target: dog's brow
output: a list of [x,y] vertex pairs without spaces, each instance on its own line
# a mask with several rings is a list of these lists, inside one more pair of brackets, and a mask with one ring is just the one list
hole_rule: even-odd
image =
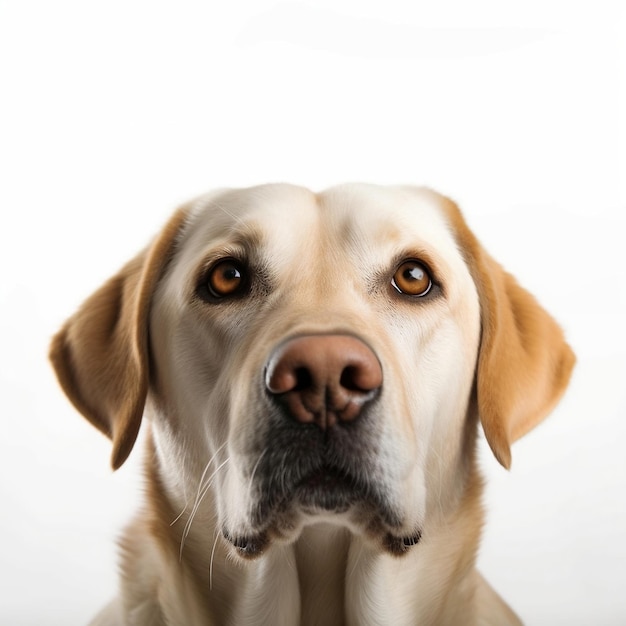
[[[262,230],[258,224],[252,221],[246,221],[239,219],[238,221],[227,226],[222,227],[220,234],[214,233],[208,236],[207,244],[207,248],[213,251],[217,249],[226,249],[241,250],[247,255],[252,256],[261,247],[264,237]],[[214,252],[209,252],[208,257],[214,256]]]
[[261,246],[263,240],[263,236],[261,228],[253,222],[247,223],[241,220],[229,231],[227,239],[230,244],[241,247],[249,253],[253,252]]

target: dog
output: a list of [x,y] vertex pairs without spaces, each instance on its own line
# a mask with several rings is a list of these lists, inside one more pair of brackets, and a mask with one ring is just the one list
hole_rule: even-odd
[[53,339],[49,355],[63,390],[81,414],[112,440],[112,467],[118,469],[128,457],[144,420],[146,496],[143,508],[121,537],[121,592],[91,623],[147,626],[254,625],[425,625],[520,624],[519,619],[474,567],[482,526],[482,482],[475,455],[479,424],[496,459],[509,469],[512,443],[541,422],[561,398],[576,360],[555,320],[483,248],[452,201],[427,188],[344,185],[318,193],[286,183],[210,193],[180,208],[150,245],[89,298]]

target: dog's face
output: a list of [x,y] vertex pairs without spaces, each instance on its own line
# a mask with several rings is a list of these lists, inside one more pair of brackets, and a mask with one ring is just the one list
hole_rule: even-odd
[[[211,458],[214,490],[222,531],[244,555],[253,555],[273,539],[292,540],[304,523],[330,516],[382,543],[388,550],[399,551],[417,541],[426,513],[429,489],[438,496],[460,458],[466,410],[475,368],[480,329],[478,293],[449,226],[429,195],[409,190],[342,187],[318,196],[297,187],[273,186],[250,192],[228,192],[197,202],[177,243],[179,249],[156,290],[150,322],[157,438],[170,459],[190,453],[203,465],[192,472],[197,475]],[[426,473],[433,478],[426,489]]]
[[511,443],[539,422],[556,402],[566,386],[574,359],[557,325],[530,296],[485,253],[451,202],[428,190],[350,185],[317,194],[287,184],[211,194],[180,210],[153,245],[95,294],[54,339],[52,358],[64,388],[77,407],[114,441],[113,466],[118,467],[130,452],[147,402],[163,485],[176,506],[192,506],[192,518],[203,498],[216,511],[218,527],[240,556],[256,557],[273,541],[294,541],[305,524],[324,520],[343,525],[391,553],[401,554],[418,542],[423,529],[447,515],[463,493],[478,417],[496,457],[508,467]]

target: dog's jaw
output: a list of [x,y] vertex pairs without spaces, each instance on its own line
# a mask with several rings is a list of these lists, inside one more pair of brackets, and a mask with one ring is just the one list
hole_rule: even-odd
[[[150,516],[153,525],[148,534],[138,528],[144,541],[158,541],[181,576],[190,576],[211,603],[211,609],[193,608],[195,614],[209,609],[212,617],[206,623],[259,623],[259,615],[285,616],[289,623],[307,624],[311,617],[327,616],[326,624],[369,623],[377,614],[382,622],[386,616],[393,615],[395,624],[411,624],[419,615],[427,623],[449,623],[442,617],[446,607],[432,604],[432,595],[453,601],[459,590],[449,588],[447,579],[432,576],[428,569],[437,558],[451,559],[461,544],[474,547],[463,551],[456,567],[470,576],[474,549],[478,541],[482,516],[480,501],[481,484],[472,461],[463,493],[455,508],[447,517],[447,524],[426,524],[422,538],[379,537],[376,541],[349,522],[345,514],[320,512],[290,537],[276,537],[270,542],[263,536],[251,538],[245,552],[240,538],[238,548],[221,535],[218,520],[207,511],[200,512],[181,551],[188,514],[175,521],[176,509],[158,470],[159,448],[153,445],[149,436],[150,447],[148,476]],[[124,568],[130,578],[137,565],[130,549]],[[248,573],[233,589],[231,582],[243,565]],[[133,548],[139,536],[129,532],[123,545]],[[395,557],[402,555],[404,576],[397,577],[398,567]],[[385,547],[380,544],[384,540],[396,544]],[[236,614],[230,613],[228,606],[236,607]],[[173,589],[164,593],[181,593]]]
[[[413,457],[392,452],[401,443],[395,439],[393,430],[386,426],[381,407],[390,405],[383,391],[380,401],[371,405],[358,420],[323,430],[314,424],[303,425],[290,420],[261,394],[251,403],[259,412],[254,422],[265,425],[250,436],[234,440],[228,445],[230,457],[222,478],[215,481],[216,495],[220,502],[220,531],[237,555],[245,559],[257,558],[274,543],[287,544],[296,542],[305,527],[324,521],[347,529],[366,538],[381,550],[396,555],[404,554],[418,543],[421,536],[425,493],[423,476]],[[394,464],[386,462],[393,454]],[[219,455],[213,464],[222,463]]]

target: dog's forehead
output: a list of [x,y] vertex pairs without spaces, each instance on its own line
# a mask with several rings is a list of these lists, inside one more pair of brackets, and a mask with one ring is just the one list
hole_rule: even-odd
[[315,194],[304,188],[285,184],[274,184],[242,189],[230,189],[211,193],[198,199],[191,207],[186,228],[181,237],[182,247],[189,255],[201,255],[212,248],[234,244],[246,247],[272,247],[273,242],[280,242],[280,247],[286,249],[294,247],[300,235],[315,228],[317,203]]
[[459,256],[453,232],[440,205],[440,196],[426,189],[401,187],[389,187],[361,184],[350,184],[334,187],[317,194],[305,188],[286,184],[275,184],[239,190],[229,190],[212,194],[199,199],[191,209],[188,227],[183,238],[188,240],[186,247],[200,254],[208,248],[219,244],[250,242],[261,247],[271,258],[287,260],[294,257],[301,257],[314,247],[321,245],[329,250],[363,249],[370,256],[385,258],[396,251],[420,248],[438,255]]
[[440,206],[440,196],[426,189],[405,187],[390,187],[361,184],[351,184],[332,188],[320,194],[319,201],[322,207],[322,212],[332,216],[337,234],[343,239],[349,242],[362,242],[367,245],[376,244],[385,248],[410,249],[417,246],[444,254],[455,251],[456,247],[452,230]]

